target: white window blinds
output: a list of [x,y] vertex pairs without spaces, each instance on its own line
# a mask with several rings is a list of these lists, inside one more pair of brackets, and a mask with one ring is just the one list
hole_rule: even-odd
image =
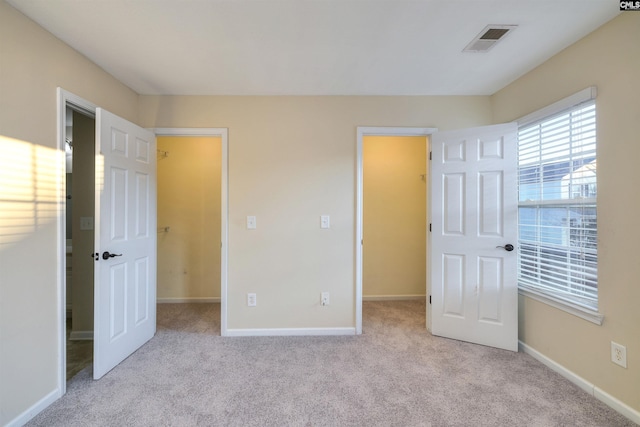
[[597,191],[596,168],[596,109],[594,100],[589,100],[519,128],[519,253],[518,272],[520,287],[533,289],[587,307],[597,309],[597,227],[596,204]]

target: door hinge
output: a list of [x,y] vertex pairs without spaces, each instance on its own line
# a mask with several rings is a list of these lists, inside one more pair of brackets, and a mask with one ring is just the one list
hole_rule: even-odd
[[432,302],[432,298],[430,294],[429,296],[429,304],[433,303]]
[[363,245],[363,239],[361,239],[361,245]]
[[432,230],[432,225],[430,222],[429,227],[429,232],[433,231]]
[[432,153],[430,150],[429,155],[429,160],[432,160]]

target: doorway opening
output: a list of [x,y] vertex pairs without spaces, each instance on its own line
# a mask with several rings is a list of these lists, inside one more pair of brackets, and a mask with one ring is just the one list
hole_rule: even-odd
[[67,102],[65,108],[65,161],[66,205],[64,222],[66,227],[65,240],[65,249],[66,299],[65,303],[66,315],[65,339],[66,369],[65,377],[67,381],[93,363],[94,279],[94,258],[89,256],[94,251],[95,185],[95,115],[80,107]]
[[[60,264],[58,279],[58,304],[59,320],[58,327],[59,347],[58,358],[60,362],[57,374],[60,396],[66,393],[67,380],[93,362],[93,328],[94,300],[93,255],[95,234],[93,226],[95,196],[90,192],[95,191],[95,172],[90,172],[95,166],[95,134],[97,106],[59,87],[57,91],[58,136],[57,150],[64,155],[59,166],[59,185],[61,200],[61,213],[58,218],[58,260]],[[80,254],[86,252],[86,264]],[[68,350],[73,354],[68,357]],[[90,245],[89,250],[84,246]]]
[[[428,268],[429,238],[428,234],[429,212],[429,172],[428,168],[429,136],[437,129],[429,128],[371,128],[359,127],[358,131],[357,180],[356,313],[356,334],[362,334],[362,300],[387,300],[420,299],[426,302],[429,294]],[[426,323],[429,328],[429,311],[427,306]]]
[[[221,245],[221,198],[222,138],[218,136],[206,136],[162,135],[157,137],[158,241],[157,303],[164,303],[158,310],[158,327],[186,330],[196,328],[200,331],[220,335]],[[201,325],[193,325],[197,318]]]
[[157,279],[158,327],[187,330],[226,335],[226,288],[227,266],[227,166],[227,129],[211,128],[163,128],[154,130],[157,136],[158,160],[157,176],[158,184],[158,269]]
[[426,285],[426,218],[427,174],[426,136],[366,136],[363,142],[363,300],[367,301],[425,299]]

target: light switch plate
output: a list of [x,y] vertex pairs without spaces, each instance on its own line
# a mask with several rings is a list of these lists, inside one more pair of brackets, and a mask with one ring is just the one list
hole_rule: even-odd
[[247,229],[255,229],[257,228],[257,224],[256,217],[254,216],[247,216]]
[[322,229],[329,229],[330,227],[330,216],[328,215],[322,215],[321,218],[320,225]]
[[80,230],[93,230],[94,228],[94,218],[92,217],[81,217],[80,220]]
[[247,296],[247,304],[249,307],[253,307],[257,306],[257,297],[255,293],[248,293]]

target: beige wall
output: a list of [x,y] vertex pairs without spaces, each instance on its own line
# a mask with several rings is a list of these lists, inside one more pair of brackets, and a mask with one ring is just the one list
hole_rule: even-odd
[[[489,97],[288,97],[140,96],[140,123],[146,127],[225,127],[229,129],[229,234],[228,325],[229,329],[266,328],[355,327],[355,212],[356,126],[431,126],[450,129],[488,124],[490,120]],[[257,294],[258,307],[247,307],[245,295],[251,291]],[[331,230],[320,230],[320,215],[331,215]],[[331,306],[320,307],[320,294],[323,290],[331,293]],[[257,216],[257,230],[246,230],[247,215]]]
[[[638,218],[640,207],[637,185],[640,181],[640,146],[638,142],[640,113],[640,14],[624,12],[618,17],[497,93],[492,98],[494,122],[502,122],[516,119],[589,86],[597,86],[598,179],[599,311],[605,316],[603,326],[598,326],[528,298],[520,296],[520,339],[532,347],[640,412],[640,269],[637,247],[640,237]],[[610,341],[627,346],[628,369],[624,369],[610,362]]]
[[61,270],[64,253],[58,254],[58,233],[59,207],[64,205],[64,194],[57,189],[64,181],[64,153],[56,151],[56,87],[61,87],[130,120],[137,120],[137,95],[105,72],[0,0],[0,151],[2,155],[0,173],[0,425],[5,425],[49,394],[55,395],[58,386],[59,346],[58,322],[63,308],[58,305],[57,281],[65,272]]
[[158,191],[158,228],[170,226],[169,232],[159,232],[157,253],[158,263],[157,299],[180,299],[191,300],[220,298],[221,184],[221,137],[167,136],[157,137],[157,149],[169,152],[167,157],[159,156],[157,169]]
[[426,242],[427,144],[426,137],[389,136],[368,136],[363,138],[363,297],[388,296],[413,296],[426,294]]

